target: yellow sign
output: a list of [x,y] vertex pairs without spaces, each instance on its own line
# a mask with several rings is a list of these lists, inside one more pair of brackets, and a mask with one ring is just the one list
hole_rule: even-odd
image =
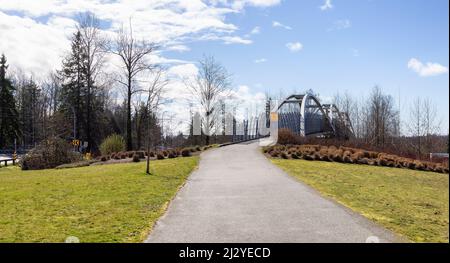
[[274,112],[271,112],[270,115],[270,120],[273,121],[278,121],[278,113]]

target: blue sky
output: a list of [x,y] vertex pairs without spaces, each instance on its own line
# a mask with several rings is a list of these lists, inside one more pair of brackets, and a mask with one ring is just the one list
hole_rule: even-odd
[[[425,1],[421,0],[403,1],[381,0],[332,1],[333,8],[325,11],[320,10],[321,1],[311,0],[304,1],[286,0],[277,6],[266,9],[248,8],[245,13],[228,16],[245,35],[255,27],[260,27],[260,33],[252,36],[253,43],[249,45],[228,45],[221,43],[201,42],[190,44],[191,51],[180,55],[172,55],[187,60],[195,60],[204,53],[213,55],[233,73],[235,84],[249,86],[251,90],[275,93],[281,88],[285,94],[295,91],[313,90],[324,96],[332,96],[337,92],[349,92],[355,96],[366,96],[374,85],[378,85],[397,100],[400,95],[403,119],[407,120],[410,103],[416,96],[425,96],[430,98],[436,103],[442,122],[443,132],[448,132],[449,90],[449,74],[443,74],[423,78],[406,66],[411,58],[416,58],[424,63],[432,61],[448,67],[449,31],[448,0]],[[300,52],[292,53],[286,47],[287,42],[299,42],[304,46]],[[292,31],[272,26],[274,20],[291,27]],[[346,28],[339,28],[336,21],[349,21],[350,25]],[[267,59],[265,63],[254,63],[258,59]]]
[[[73,32],[76,14],[85,11],[93,11],[103,22],[105,32],[111,33],[132,16],[135,31],[139,37],[160,43],[164,46],[163,51],[151,59],[168,64],[171,72],[182,77],[195,73],[195,63],[205,54],[215,56],[233,75],[233,84],[236,89],[243,86],[247,87],[245,96],[250,97],[254,94],[268,92],[273,94],[299,92],[311,89],[326,99],[337,93],[347,91],[357,98],[367,96],[373,86],[379,85],[384,92],[401,99],[402,119],[407,122],[411,100],[419,96],[429,97],[436,105],[442,124],[441,132],[448,132],[449,114],[449,78],[448,74],[449,26],[448,0],[226,0],[143,0],[127,1],[75,0],[67,2],[53,0],[27,1],[0,0],[0,38],[2,33],[9,36],[8,41],[0,41],[0,52],[5,52],[11,65],[39,75],[48,69],[59,68],[61,58],[70,46],[70,37]],[[175,81],[170,96],[182,98],[185,87]],[[170,105],[174,112],[186,112],[184,106]]]

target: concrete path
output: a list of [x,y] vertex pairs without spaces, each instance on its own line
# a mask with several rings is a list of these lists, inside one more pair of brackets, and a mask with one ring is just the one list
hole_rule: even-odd
[[321,196],[316,191],[294,179],[275,166],[262,155],[257,143],[236,145],[210,150],[202,154],[199,169],[193,173],[172,202],[166,213],[156,224],[146,242],[197,242],[201,243],[216,242],[344,242],[366,242],[368,237],[377,236],[381,242],[394,242],[398,240],[394,234],[370,222],[366,219],[341,206]]

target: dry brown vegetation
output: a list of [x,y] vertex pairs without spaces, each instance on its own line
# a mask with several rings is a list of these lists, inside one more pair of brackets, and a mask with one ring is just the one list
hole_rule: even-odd
[[133,158],[136,162],[138,158],[139,159],[145,159],[148,155],[152,159],[159,159],[159,160],[168,158],[187,157],[198,154],[203,151],[214,147],[214,145],[211,145],[202,147],[198,146],[182,148],[178,148],[159,151],[149,151],[151,152],[143,151],[131,151],[115,152],[108,155],[104,155],[97,157],[97,161],[106,162],[110,160],[128,159]]
[[449,169],[448,162],[444,163],[437,163],[422,161],[381,152],[371,151],[355,148],[341,146],[339,147],[334,146],[312,145],[277,145],[263,148],[264,153],[273,158],[292,159],[298,159],[323,161],[356,164],[381,166],[412,169],[414,170],[438,172],[439,173],[448,173]]

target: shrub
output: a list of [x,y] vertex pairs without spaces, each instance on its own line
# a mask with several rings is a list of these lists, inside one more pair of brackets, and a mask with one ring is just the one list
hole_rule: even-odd
[[157,156],[158,161],[159,160],[165,159],[165,156],[161,153],[157,153],[156,158]]
[[100,161],[105,162],[109,159],[108,158],[107,156],[101,156],[100,159]]
[[281,158],[285,159],[289,159],[287,154],[285,153],[287,152],[282,152],[280,156]]
[[192,149],[186,148],[181,151],[181,155],[184,157],[188,157],[191,156],[191,150]]
[[280,156],[279,155],[279,152],[275,150],[274,150],[270,152],[270,156],[275,158],[276,157]]
[[295,135],[290,129],[282,128],[278,130],[278,143],[283,145],[290,144],[296,144],[297,140]]
[[152,151],[149,152],[149,157],[155,157],[156,156],[154,152]]
[[79,153],[73,151],[71,146],[65,141],[59,138],[52,138],[43,141],[37,146],[33,149],[27,154],[21,158],[19,164],[23,170],[36,170],[41,169],[54,168],[60,165],[65,164],[71,163],[78,162],[82,160],[82,155]]
[[343,162],[348,163],[352,163],[351,158],[350,159],[349,155],[345,155],[343,158]]
[[174,151],[173,153],[172,151],[168,153],[168,158],[172,158],[170,159],[175,158],[176,158],[176,154],[175,156]]
[[298,157],[297,152],[296,154],[295,152],[291,154],[291,157],[294,159],[299,159],[299,155]]
[[369,164],[369,159],[367,158],[360,158],[362,159],[358,159],[357,162],[359,164],[365,164],[365,165]]
[[314,157],[310,155],[303,155],[303,159],[305,160],[309,160],[310,161],[314,160]]
[[145,159],[146,153],[145,155],[145,151],[136,151],[135,154],[141,159]]
[[140,156],[136,153],[135,153],[132,158],[132,161],[135,162],[140,162]]
[[135,153],[134,151],[128,151],[130,152],[126,152],[128,158],[133,158],[133,157]]
[[125,141],[122,136],[115,134],[113,134],[104,139],[100,146],[100,151],[102,155],[108,155],[114,152],[120,152],[125,150]]

